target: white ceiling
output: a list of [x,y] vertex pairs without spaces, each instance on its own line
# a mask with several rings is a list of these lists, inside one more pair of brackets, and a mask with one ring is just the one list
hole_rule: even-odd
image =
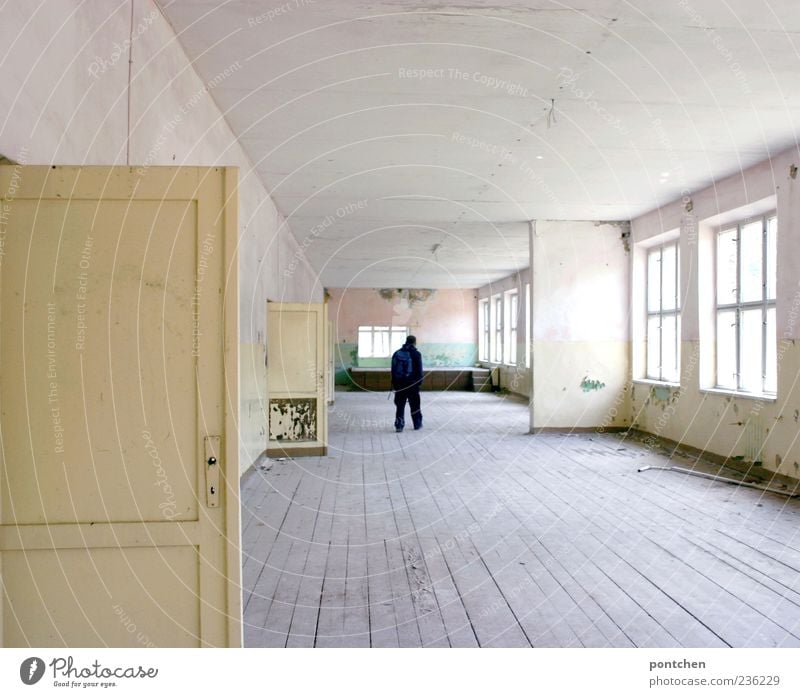
[[[800,116],[800,16],[796,0],[583,0],[579,6],[545,0],[495,4],[479,0],[451,4],[434,0],[284,0],[158,0],[201,77],[208,82],[238,60],[241,67],[210,90],[300,242],[306,240],[308,257],[326,286],[397,287],[476,287],[527,265],[527,219],[627,220],[678,197],[682,189],[695,190],[796,143]],[[409,76],[407,70],[438,70],[422,80]],[[555,122],[546,123],[551,99],[555,99]]]

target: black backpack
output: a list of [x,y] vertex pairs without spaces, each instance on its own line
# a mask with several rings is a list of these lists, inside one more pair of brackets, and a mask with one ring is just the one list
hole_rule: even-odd
[[402,348],[394,353],[392,357],[391,370],[391,376],[393,381],[401,381],[406,380],[412,376],[413,370],[412,359],[410,351]]

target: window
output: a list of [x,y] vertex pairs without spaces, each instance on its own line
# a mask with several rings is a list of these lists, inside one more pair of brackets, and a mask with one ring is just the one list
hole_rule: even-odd
[[502,296],[497,295],[492,297],[492,322],[493,326],[492,357],[492,361],[498,363],[502,362],[503,354],[503,326],[502,303]]
[[526,345],[525,352],[525,366],[530,369],[531,363],[531,310],[530,306],[531,302],[531,288],[530,283],[527,283],[525,287],[525,309],[526,307],[525,322]]
[[647,256],[646,305],[647,312],[646,335],[646,377],[650,379],[675,383],[679,382],[680,342],[679,263],[678,242],[676,241],[649,250]]
[[504,339],[504,362],[511,365],[516,365],[517,359],[517,335],[518,313],[518,292],[515,290],[506,292],[505,297],[505,307],[506,315],[504,323],[505,328]]
[[745,392],[775,394],[777,385],[776,314],[775,306],[776,290],[776,250],[777,218],[772,215],[742,222],[733,227],[725,228],[717,234],[716,295],[716,385],[721,388]]
[[489,356],[490,330],[491,326],[490,321],[490,308],[488,299],[484,299],[479,301],[479,361],[489,361]]
[[398,349],[402,346],[407,335],[407,327],[375,326],[359,326],[358,333],[358,358],[388,358]]

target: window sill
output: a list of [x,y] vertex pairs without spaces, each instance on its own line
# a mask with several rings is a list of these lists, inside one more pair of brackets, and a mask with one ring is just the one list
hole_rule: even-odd
[[777,402],[777,395],[769,394],[763,394],[751,393],[721,388],[700,388],[700,393],[737,398],[766,402]]
[[522,370],[526,369],[525,367],[517,364],[512,364],[503,362],[487,361],[481,361],[477,361],[482,364],[486,364],[487,367],[496,368],[502,367],[505,368]]
[[651,379],[647,378],[636,378],[631,381],[635,384],[641,384],[659,387],[664,387],[672,389],[680,389],[681,386],[680,383],[676,383]]

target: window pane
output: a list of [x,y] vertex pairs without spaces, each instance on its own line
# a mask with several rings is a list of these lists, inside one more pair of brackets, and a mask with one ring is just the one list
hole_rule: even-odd
[[662,320],[661,337],[661,354],[662,358],[661,375],[662,379],[667,381],[674,382],[678,382],[678,374],[677,333],[678,329],[677,316],[664,316]]
[[649,316],[647,326],[647,377],[653,379],[661,379],[660,368],[660,356],[659,352],[660,338],[660,320],[658,316]]
[[390,355],[400,348],[404,344],[407,333],[407,327],[392,327],[391,332]]
[[515,336],[516,332],[517,296],[516,291],[510,291],[505,294],[505,309],[506,315],[504,323],[504,332],[503,336],[504,350],[504,362],[510,364],[515,364],[516,360],[515,355]]
[[375,357],[387,357],[390,355],[389,350],[390,344],[389,327],[375,327],[373,337],[373,353]]
[[762,278],[763,248],[763,222],[759,220],[741,227],[741,242],[740,247],[741,263],[740,276],[741,289],[740,298],[741,302],[749,302],[762,300],[763,294]]
[[484,360],[483,321],[483,304],[479,301],[478,308],[478,315],[477,319],[478,327],[478,360]]
[[479,359],[484,361],[489,359],[488,352],[489,338],[488,340],[489,324],[489,305],[488,300],[482,300],[480,307],[480,322],[481,340],[479,355]]
[[777,393],[777,347],[776,324],[776,311],[773,306],[772,308],[767,309],[766,334],[765,350],[766,354],[766,371],[764,385],[764,392]]
[[509,363],[516,366],[517,358],[517,330],[513,329],[510,336],[509,351]]
[[513,294],[510,299],[510,317],[511,329],[516,330],[518,322],[518,298],[517,294]]
[[776,299],[776,248],[777,226],[777,217],[770,217],[767,222],[767,260],[766,269],[767,277],[766,281],[767,295],[768,299]]
[[496,362],[502,362],[503,358],[502,350],[503,352],[502,329],[503,325],[502,308],[502,301],[500,297],[495,299],[494,312],[494,323],[495,327],[493,353],[493,360]]
[[677,253],[677,245],[670,245],[663,248],[662,253],[662,288],[661,297],[663,310],[673,310],[677,308],[676,299],[677,294],[676,279]]
[[753,310],[742,310],[741,315],[740,344],[740,368],[741,378],[740,385],[742,390],[759,393],[763,391],[762,370],[762,348],[763,312],[761,308]]
[[359,327],[358,338],[358,357],[372,357],[372,327]]
[[736,229],[721,232],[718,236],[717,255],[717,305],[736,303]]
[[528,283],[525,287],[526,291],[525,312],[525,332],[526,336],[525,357],[525,363],[526,367],[530,367],[531,363],[530,357],[531,345],[531,333],[530,310],[530,284]]
[[659,248],[648,253],[647,276],[647,310],[651,312],[659,311],[660,307],[660,265],[661,250]]
[[736,332],[735,327],[736,311],[723,311],[718,313],[717,320],[716,348],[717,352],[717,385],[724,388],[737,389],[736,370]]

